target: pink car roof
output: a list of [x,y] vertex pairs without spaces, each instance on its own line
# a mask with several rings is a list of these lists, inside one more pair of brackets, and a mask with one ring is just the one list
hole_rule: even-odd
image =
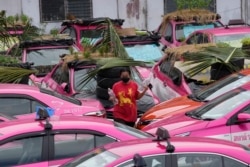
[[[249,150],[245,151],[242,145],[227,141],[218,139],[207,138],[197,137],[171,137],[170,142],[173,146],[174,144],[175,149],[174,153],[187,152],[208,152],[229,155],[236,158],[249,163],[250,159],[249,158],[250,154]],[[138,139],[134,140],[124,141],[118,143],[114,143],[104,146],[105,149],[122,157],[130,156],[134,154],[136,149],[136,152],[142,155],[153,154],[165,153],[166,152],[166,148],[164,147],[168,144],[167,143],[166,141],[156,142],[152,141],[152,139],[143,139],[137,140]]]
[[[90,128],[97,129],[108,129],[113,130],[110,128],[114,127],[114,126],[113,122],[106,119],[104,119],[96,117],[85,116],[81,117],[75,116],[61,116],[63,117],[53,116],[55,117],[51,117],[49,122],[52,124],[54,130],[57,129],[84,129],[84,127],[88,127],[85,129],[92,129]],[[37,131],[43,131],[44,129],[44,125],[45,121],[35,121],[35,117],[34,119],[19,119],[6,122],[0,123],[0,140],[11,136],[15,136],[16,134],[29,133]]]
[[250,27],[245,26],[242,26],[238,27],[231,27],[227,28],[221,27],[223,28],[217,28],[209,29],[199,30],[195,31],[195,33],[199,32],[203,33],[212,34],[216,36],[219,36],[231,34],[237,34],[250,33]]
[[13,91],[18,90],[33,91],[39,91],[39,88],[34,86],[31,86],[23,84],[0,84],[0,88],[1,92],[2,90],[7,92],[8,91],[15,92]]

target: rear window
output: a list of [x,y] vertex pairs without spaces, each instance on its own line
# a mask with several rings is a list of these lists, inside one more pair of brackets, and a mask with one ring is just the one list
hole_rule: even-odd
[[177,24],[176,27],[176,40],[180,41],[180,42],[187,38],[189,35],[195,31],[200,30],[212,28],[221,27],[222,25],[218,22],[202,24],[203,23],[197,23],[193,22],[195,23],[181,24]]
[[154,136],[150,134],[139,130],[125,125],[117,122],[114,122],[115,127],[121,131],[136,137],[139,138],[145,138],[152,137]]

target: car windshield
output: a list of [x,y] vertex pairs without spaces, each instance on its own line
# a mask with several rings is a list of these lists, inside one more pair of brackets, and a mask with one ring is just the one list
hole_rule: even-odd
[[[95,93],[96,88],[97,84],[96,78],[94,77],[93,77],[87,82],[83,82],[84,78],[86,78],[89,72],[95,69],[95,67],[91,66],[80,68],[75,70],[74,77],[74,87],[77,92],[94,93]],[[137,82],[139,89],[142,89],[143,85],[141,77],[139,73],[136,69],[137,68],[132,68],[131,73],[132,78]]]
[[63,100],[69,102],[80,106],[81,105],[82,105],[81,101],[75,98],[67,96],[61,94],[56,92],[57,91],[53,91],[45,88],[40,87],[40,92],[46,94],[50,95]]
[[201,90],[194,95],[196,98],[202,101],[209,101],[220,95],[233,89],[241,86],[246,83],[250,81],[250,76],[246,76],[239,73],[237,74],[233,74],[214,83]]
[[102,149],[98,148],[94,150],[75,159],[61,166],[66,167],[99,167],[103,167],[108,164],[114,161],[119,158],[119,156],[111,152],[104,149]]
[[236,47],[242,47],[241,39],[242,40],[244,38],[250,37],[250,32],[245,32],[247,33],[234,34],[230,34],[218,36],[214,36],[214,39],[213,39],[215,43],[227,43],[231,46]]
[[95,67],[85,67],[83,68],[82,68],[75,70],[74,77],[74,87],[77,92],[95,92],[97,84],[97,82],[95,78],[96,77],[92,77],[90,81],[85,83],[83,83],[84,78],[86,78],[88,73],[89,72],[95,69]]
[[242,104],[250,99],[250,91],[245,90],[241,88],[239,88],[225,94],[222,96],[220,96],[209,102],[197,109],[189,113],[188,115],[197,117],[199,119],[211,119],[211,120],[220,118],[226,115],[238,107]]
[[160,49],[156,44],[148,44],[144,45],[131,45],[125,46],[125,48],[130,57],[131,57],[135,60],[144,61],[155,61],[159,60],[162,56],[163,54]]
[[59,60],[60,62],[60,58],[59,56],[63,54],[69,54],[70,52],[68,47],[66,48],[49,48],[43,49],[29,50],[27,53],[27,62],[33,62],[35,66],[49,65],[53,65],[58,64]]
[[146,138],[154,136],[150,134],[136,129],[125,125],[117,122],[114,122],[115,127],[121,131],[136,137],[139,138]]
[[190,34],[197,30],[200,30],[219,27],[223,26],[218,22],[210,23],[197,23],[193,22],[195,23],[185,23],[177,24],[176,27],[176,40],[180,42],[187,38]]
[[84,45],[84,43],[87,44],[91,44],[93,45],[97,43],[95,42],[97,42],[102,38],[102,34],[103,30],[90,29],[88,30],[81,30],[80,33],[80,40],[81,38],[80,42]]

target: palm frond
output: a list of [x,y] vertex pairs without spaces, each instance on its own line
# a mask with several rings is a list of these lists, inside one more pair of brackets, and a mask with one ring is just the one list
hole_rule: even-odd
[[106,20],[105,18],[105,22],[101,21],[102,22],[99,28],[100,28],[104,29],[103,33],[103,37],[102,42],[101,42],[95,46],[95,50],[98,50],[103,48],[109,46],[108,51],[113,53],[115,57],[129,58],[129,56],[125,49],[124,45],[123,45],[117,32],[116,29],[112,23],[111,20],[107,18]]
[[99,65],[100,67],[93,70],[87,73],[87,74],[82,80],[79,84],[78,86],[81,85],[83,87],[93,78],[97,75],[99,71],[111,68],[118,67],[123,67],[140,66],[145,66],[145,62],[141,61],[136,61],[132,59],[127,59],[115,57],[111,58],[103,58],[96,61],[98,67]]
[[24,77],[28,76],[28,75],[36,73],[36,71],[32,70],[22,69],[24,68],[10,67],[0,66],[0,83],[17,83]]
[[234,72],[239,70],[239,67],[235,66],[231,61],[237,59],[249,59],[250,57],[250,56],[245,53],[240,49],[242,48],[227,47],[209,46],[200,51],[192,53],[187,52],[183,54],[184,63],[183,64],[184,67],[190,67],[184,72],[191,77],[197,74],[211,66],[216,63],[220,63],[225,66],[228,67],[229,70],[234,71]]

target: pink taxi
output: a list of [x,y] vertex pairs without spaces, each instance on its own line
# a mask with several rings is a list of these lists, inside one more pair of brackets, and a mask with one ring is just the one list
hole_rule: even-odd
[[59,94],[56,92],[45,89],[27,85],[21,84],[0,84],[0,109],[1,109],[0,113],[11,116],[15,116],[19,118],[23,118],[32,117],[33,119],[37,107],[43,107],[47,108],[48,107],[54,109],[56,115],[66,115],[85,116],[83,115],[102,117],[106,117],[106,113],[102,105],[99,101],[96,101],[89,99],[80,100],[70,97]]
[[[223,27],[223,24],[219,21],[220,17],[219,15],[206,10],[200,10],[196,11],[195,9],[193,10],[181,10],[170,13],[164,16],[162,22],[156,32],[160,34],[161,38],[160,42],[165,48],[169,47],[170,48],[176,47],[181,45],[184,40],[192,33],[197,30],[199,30],[211,28]],[[203,20],[200,23],[199,18],[206,15],[208,16]],[[213,15],[215,17],[210,17]]]
[[63,54],[69,54],[71,49],[75,51],[79,51],[79,49],[74,43],[73,39],[69,36],[64,34],[60,34],[58,37],[54,37],[50,35],[44,35],[35,39],[24,41],[19,44],[14,45],[8,52],[7,54],[19,57],[20,59],[23,63],[28,62],[35,64],[33,66],[38,72],[36,75],[39,77],[44,77],[47,73],[51,71],[55,65],[59,62],[60,58],[59,56]]
[[[94,100],[101,103],[107,111],[107,117],[112,119],[113,115],[112,113],[114,104],[109,100],[108,88],[112,88],[112,85],[116,82],[120,80],[119,71],[121,67],[116,67],[114,71],[114,69],[109,69],[105,70],[97,76],[92,78],[86,85],[82,81],[85,76],[92,70],[96,69],[96,65],[93,61],[86,60],[72,61],[66,63],[60,62],[51,72],[46,75],[42,81],[41,86],[44,88],[49,89],[64,95],[74,97],[78,99],[84,99],[86,98]],[[150,90],[141,98],[141,99],[137,101],[138,113],[141,114],[159,102],[157,98],[154,96]],[[142,78],[140,74],[137,69],[133,67],[131,71],[133,77],[138,84],[141,89],[143,85]]]
[[197,108],[185,113],[180,113],[168,118],[163,119],[155,122],[144,127],[142,130],[153,133],[159,127],[163,127],[169,130],[170,136],[204,136],[213,138],[217,138],[227,140],[245,145],[245,146],[250,147],[250,88],[250,84],[248,82],[242,86],[238,88],[232,90],[212,100]]
[[96,166],[101,167],[248,167],[250,163],[249,154],[250,156],[250,150],[242,145],[218,139],[200,138],[195,137],[185,138],[175,137],[171,138],[162,132],[156,139],[145,139],[125,141],[118,143],[112,143],[93,150],[80,156],[61,166],[62,167],[92,167]]
[[75,117],[73,116],[63,117],[53,116],[46,120],[42,120],[28,119],[19,119],[7,122],[0,123],[0,166],[17,166],[32,167],[30,166],[42,167],[59,165],[80,154],[84,152],[107,143],[116,142],[133,139],[152,137],[151,135],[127,126],[101,118],[93,117]]
[[250,27],[248,26],[227,26],[222,28],[211,29],[199,30],[192,33],[186,40],[183,44],[193,44],[212,43],[226,43],[234,47],[242,47],[241,39],[250,37]]

